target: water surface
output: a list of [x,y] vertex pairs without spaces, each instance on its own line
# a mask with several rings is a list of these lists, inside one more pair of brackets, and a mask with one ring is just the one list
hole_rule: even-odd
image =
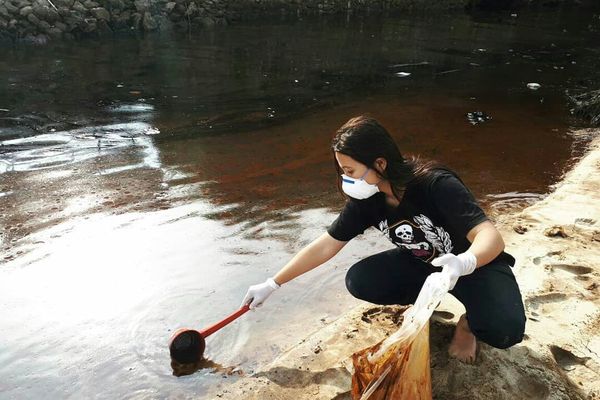
[[[570,116],[563,91],[597,80],[598,35],[592,15],[563,11],[475,16],[457,15],[440,17],[338,18],[246,24],[198,33],[189,38],[163,36],[63,43],[41,48],[3,48],[0,63],[0,217],[3,264],[0,269],[0,398],[109,398],[212,398],[209,391],[225,388],[232,377],[207,369],[182,379],[171,376],[166,345],[170,332],[181,326],[204,327],[235,311],[248,287],[273,274],[331,223],[341,206],[329,145],[333,132],[349,118],[367,112],[378,118],[396,139],[403,153],[438,159],[457,171],[493,218],[543,198],[568,165],[584,150],[587,138],[571,134],[581,124]],[[328,263],[284,286],[258,312],[248,314],[208,339],[206,356],[241,373],[253,373],[304,337],[359,303],[344,290],[344,272],[361,257],[389,248],[389,242],[369,230]],[[478,126],[468,123],[466,112],[483,111],[492,118]],[[526,86],[533,82],[542,85],[537,91]]]

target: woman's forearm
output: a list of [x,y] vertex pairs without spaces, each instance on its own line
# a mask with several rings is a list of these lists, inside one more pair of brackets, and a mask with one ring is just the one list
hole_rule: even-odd
[[302,274],[311,270],[324,263],[337,254],[346,243],[338,241],[332,238],[328,233],[325,233],[316,239],[297,253],[273,278],[275,282],[281,285],[293,279]]
[[476,266],[479,267],[487,264],[493,260],[504,250],[505,246],[504,242],[499,232],[493,227],[487,227],[477,233],[469,249],[470,252],[474,254],[477,260]]

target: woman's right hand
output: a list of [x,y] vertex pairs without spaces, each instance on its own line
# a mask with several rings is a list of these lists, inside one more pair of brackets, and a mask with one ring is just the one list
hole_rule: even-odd
[[250,286],[240,306],[241,307],[249,303],[249,308],[253,310],[257,307],[261,307],[263,303],[272,293],[274,291],[280,287],[274,280],[273,278],[268,278],[265,282],[255,285]]
[[[335,239],[326,232],[313,241],[296,254],[276,275],[282,283],[288,282],[300,275],[322,264],[331,258],[336,254],[345,246],[347,242]],[[240,307],[242,307],[250,302],[250,309],[254,309],[261,306],[264,301],[280,286],[273,278],[269,278],[263,283],[256,285],[250,286],[246,295]]]

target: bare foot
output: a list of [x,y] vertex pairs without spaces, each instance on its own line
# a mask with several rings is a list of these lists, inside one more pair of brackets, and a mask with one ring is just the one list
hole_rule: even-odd
[[452,341],[449,346],[448,351],[449,355],[459,360],[468,364],[472,364],[475,362],[476,354],[477,342],[475,337],[470,330],[466,318],[465,314],[463,314],[458,321]]

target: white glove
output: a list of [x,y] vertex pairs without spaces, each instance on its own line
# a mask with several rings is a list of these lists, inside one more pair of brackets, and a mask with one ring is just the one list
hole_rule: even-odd
[[263,306],[262,304],[272,293],[274,291],[280,287],[274,280],[273,278],[268,278],[266,281],[260,284],[250,286],[240,306],[241,307],[249,303],[250,300],[252,300],[249,306],[249,308],[253,310],[257,307]]
[[431,264],[435,266],[443,266],[442,273],[447,273],[450,277],[450,290],[453,289],[459,277],[470,274],[475,270],[477,264],[477,260],[474,254],[469,251],[467,251],[457,255],[450,253],[445,254],[432,260]]

